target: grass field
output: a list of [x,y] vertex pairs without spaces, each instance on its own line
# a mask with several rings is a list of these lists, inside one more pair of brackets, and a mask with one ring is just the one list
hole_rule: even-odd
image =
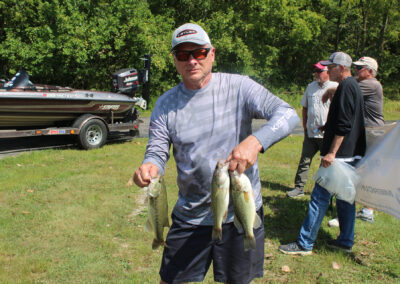
[[[159,283],[158,272],[162,250],[151,250],[152,236],[143,229],[147,215],[147,209],[144,204],[144,191],[136,186],[129,187],[125,186],[134,171],[141,163],[148,139],[136,139],[130,142],[106,145],[102,149],[83,151],[74,149],[41,151],[26,153],[16,157],[7,157],[0,161],[0,283]],[[285,193],[293,186],[293,181],[301,149],[302,137],[291,136],[276,144],[264,154],[259,156],[259,162],[264,204],[266,239],[264,277],[253,282],[258,283],[400,283],[399,247],[400,221],[382,212],[376,212],[376,224],[370,224],[357,220],[354,252],[350,255],[328,249],[325,245],[326,240],[337,237],[338,229],[327,227],[327,221],[336,215],[329,211],[323,221],[312,256],[294,257],[281,254],[277,249],[279,245],[295,240],[306,212],[312,186],[311,178],[306,188],[307,194],[302,198],[293,200],[285,197]],[[177,199],[175,160],[171,159],[168,163],[165,177],[167,185],[170,211]],[[214,283],[210,271],[203,283]],[[310,176],[316,169],[319,162],[316,157]]]

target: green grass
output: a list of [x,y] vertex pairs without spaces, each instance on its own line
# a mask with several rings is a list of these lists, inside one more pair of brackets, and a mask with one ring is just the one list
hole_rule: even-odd
[[399,120],[400,120],[400,101],[388,100],[390,99],[384,98],[384,109],[383,107],[384,113],[384,117],[386,121]]
[[[136,186],[127,187],[126,183],[142,161],[147,139],[136,139],[131,142],[107,145],[101,149],[86,151],[72,149],[29,152],[16,157],[7,157],[0,161],[0,283],[157,283],[162,250],[151,250],[152,236],[143,229],[148,211],[144,203],[144,191]],[[302,137],[292,136],[275,145],[259,158],[265,214],[266,245],[265,276],[254,283],[279,283],[283,282],[304,283],[391,283],[400,282],[399,247],[400,226],[398,220],[382,212],[376,212],[376,221],[374,225],[357,220],[354,252],[351,256],[325,248],[325,240],[336,237],[339,229],[327,227],[327,221],[336,214],[328,212],[321,227],[313,256],[295,257],[280,254],[277,249],[279,245],[295,240],[306,212],[312,185],[311,177],[306,187],[307,196],[293,200],[285,197],[286,191],[291,188],[300,155]],[[176,173],[174,159],[168,163],[165,177],[168,189],[170,211],[177,199]],[[314,173],[319,162],[316,156],[310,175]],[[210,271],[203,283],[213,283]],[[332,268],[333,261],[341,265],[338,270]],[[289,266],[290,272],[282,272],[283,265]]]

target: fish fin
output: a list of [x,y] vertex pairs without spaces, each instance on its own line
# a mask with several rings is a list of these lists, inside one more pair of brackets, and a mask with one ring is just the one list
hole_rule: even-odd
[[163,226],[164,227],[170,227],[169,221],[168,217],[167,219],[165,219]]
[[261,217],[260,219],[259,215],[256,214],[254,220],[253,228],[259,228],[262,224]]
[[256,249],[256,241],[254,235],[252,236],[244,236],[244,250],[247,251],[250,249]]
[[152,248],[154,250],[161,246],[166,247],[168,247],[166,243],[162,240],[153,239]]
[[144,229],[145,227],[146,232],[150,232],[149,233],[153,232],[153,230],[152,223],[151,225],[149,218],[146,223]]
[[243,230],[242,224],[240,223],[239,218],[237,218],[236,214],[234,217],[234,224],[236,228],[240,231],[241,230]]
[[158,248],[162,243],[164,241],[156,240],[158,239],[153,239],[152,245],[152,249],[154,250]]
[[226,222],[227,217],[228,213],[228,209],[227,209],[224,214],[223,217],[223,222]]
[[218,240],[222,240],[222,228],[217,228],[213,227],[212,235],[212,239],[215,240],[220,239]]
[[249,192],[243,192],[243,196],[246,203],[249,203],[250,199]]

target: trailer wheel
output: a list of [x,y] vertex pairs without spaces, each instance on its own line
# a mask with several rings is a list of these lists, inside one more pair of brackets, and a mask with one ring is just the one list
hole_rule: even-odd
[[129,132],[129,136],[133,137],[131,138],[135,137],[139,137],[140,134],[138,129],[134,130],[130,130]]
[[105,143],[107,139],[108,133],[107,129],[105,125],[101,120],[97,119],[91,119],[86,122],[82,127],[79,134],[79,142],[82,147],[87,150],[98,148],[102,147]]

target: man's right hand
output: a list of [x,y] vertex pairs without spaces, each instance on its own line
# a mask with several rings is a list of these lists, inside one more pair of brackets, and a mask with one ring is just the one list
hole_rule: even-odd
[[151,178],[155,177],[158,175],[159,169],[155,164],[151,163],[147,163],[143,164],[135,171],[133,179],[136,185],[140,187],[144,187],[149,185]]
[[329,90],[328,88],[322,96],[321,99],[322,103],[326,104],[325,103],[329,100],[332,101],[332,99],[335,93],[337,88],[329,88]]

